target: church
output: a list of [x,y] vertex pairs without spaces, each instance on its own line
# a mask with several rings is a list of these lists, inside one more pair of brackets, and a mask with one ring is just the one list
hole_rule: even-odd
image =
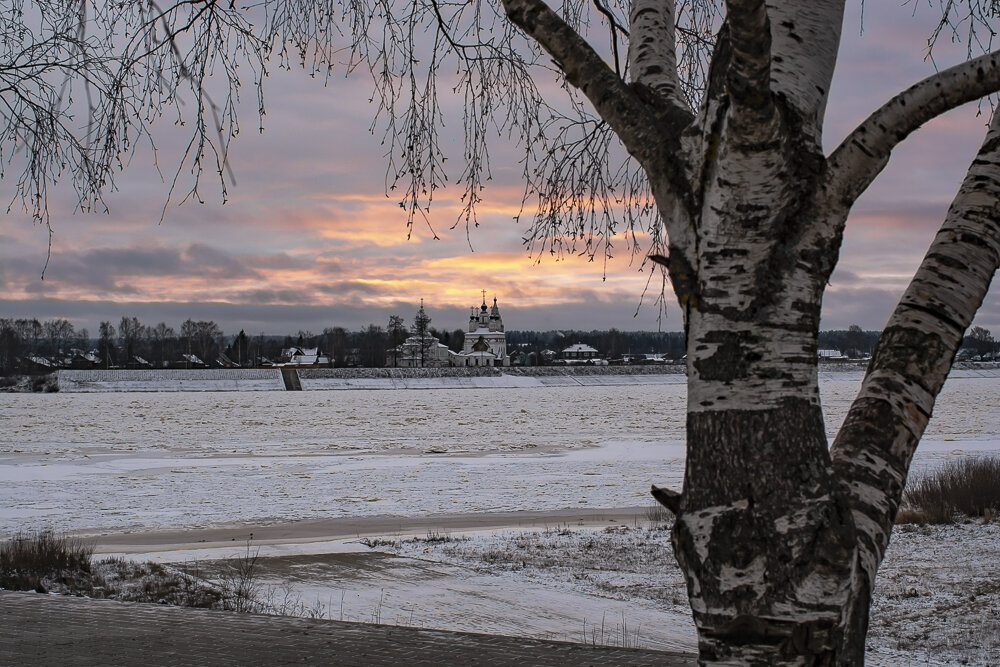
[[[510,358],[507,353],[506,336],[496,297],[491,308],[487,306],[484,289],[482,305],[478,308],[472,306],[464,341],[463,351],[459,353],[450,350],[437,339],[426,332],[408,337],[403,344],[386,352],[386,367],[479,367],[510,366]],[[427,322],[422,301],[416,318]]]
[[510,359],[507,353],[506,340],[503,323],[495,296],[491,308],[487,307],[484,290],[482,304],[477,311],[474,306],[471,310],[467,331],[465,335],[463,352],[457,355],[453,365],[462,366],[510,366]]

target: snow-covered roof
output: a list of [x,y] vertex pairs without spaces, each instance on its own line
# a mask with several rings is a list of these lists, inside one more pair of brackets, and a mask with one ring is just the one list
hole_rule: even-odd
[[588,345],[580,343],[578,343],[568,347],[563,350],[563,353],[572,352],[590,352],[597,353],[598,350]]

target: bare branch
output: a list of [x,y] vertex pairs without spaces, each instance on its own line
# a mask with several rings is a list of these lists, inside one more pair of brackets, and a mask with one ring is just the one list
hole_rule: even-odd
[[830,451],[834,464],[847,484],[860,538],[861,562],[870,587],[886,548],[905,484],[908,468],[964,335],[987,292],[1000,263],[1000,115],[995,115],[985,140],[950,207],[945,220],[914,277],[886,325],[861,388]]
[[[950,43],[964,43],[966,47],[966,57],[970,59],[977,55],[994,51],[993,44],[997,34],[996,22],[1000,15],[1000,5],[994,0],[938,0],[935,10],[940,12],[940,16],[934,29],[927,39],[927,57],[933,61],[935,48],[940,39],[945,36]],[[914,15],[918,10],[920,3],[913,3]]]
[[1000,90],[1000,52],[993,52],[929,76],[891,99],[875,111],[842,141],[828,159],[827,189],[831,203],[849,207],[867,188],[888,162],[892,150],[908,136],[927,121],[960,105]]
[[771,34],[766,5],[764,0],[727,0],[726,5],[732,56],[727,73],[726,86],[731,102],[736,106],[751,109],[755,115],[769,114],[772,108],[770,92]]
[[610,42],[612,50],[614,66],[616,75],[622,76],[618,45],[618,35],[619,31],[626,39],[629,35],[627,30],[620,25],[613,12],[606,7],[600,0],[593,0],[595,8],[605,17],[609,24]]
[[648,157],[649,145],[646,132],[653,119],[649,109],[625,83],[606,64],[587,42],[541,0],[503,0],[503,5],[509,18],[543,47],[555,60],[566,76],[567,81],[586,95],[598,113],[614,130],[632,155]]
[[675,4],[673,0],[635,0],[632,4],[629,20],[631,28],[628,55],[632,81],[647,87],[668,101],[687,107],[681,94],[677,68]]

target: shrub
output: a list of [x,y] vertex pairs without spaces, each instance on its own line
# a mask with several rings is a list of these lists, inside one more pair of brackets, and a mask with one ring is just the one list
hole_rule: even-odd
[[44,589],[42,581],[46,579],[72,579],[90,575],[93,544],[81,540],[55,535],[50,529],[36,532],[20,533],[0,544],[0,587],[15,590]]
[[261,600],[262,585],[259,579],[258,563],[260,550],[252,545],[253,536],[252,532],[246,543],[246,549],[244,554],[227,562],[223,570],[220,583],[223,591],[223,604],[225,609],[245,613],[260,613],[266,610]]
[[972,517],[987,517],[996,514],[1000,507],[1000,457],[968,457],[947,462],[938,469],[908,485],[903,496],[903,507],[896,522],[933,523],[950,523],[956,513]]

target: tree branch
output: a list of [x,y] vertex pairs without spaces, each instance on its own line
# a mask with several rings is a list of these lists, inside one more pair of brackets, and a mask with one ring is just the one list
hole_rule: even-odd
[[937,116],[963,104],[1000,90],[1000,51],[996,51],[929,76],[894,97],[875,111],[852,132],[831,154],[828,161],[827,189],[831,204],[849,207],[867,188],[886,165],[893,149],[921,125]]
[[565,75],[569,83],[583,92],[603,119],[612,127],[630,153],[645,163],[651,156],[650,152],[659,142],[651,142],[656,121],[651,109],[624,83],[583,38],[541,0],[502,0],[508,18],[536,41],[551,55]]
[[675,0],[633,0],[629,14],[630,30],[628,49],[628,58],[632,81],[647,87],[666,100],[682,108],[688,108],[681,94],[677,68],[675,18]]
[[618,44],[618,37],[617,32],[621,32],[624,37],[628,38],[629,32],[622,26],[618,22],[614,14],[598,0],[593,0],[594,7],[605,17],[609,24],[610,42],[612,48],[615,70],[616,75],[621,76],[620,62]]
[[901,498],[910,463],[967,328],[983,300],[1000,262],[1000,115],[995,115],[985,140],[950,207],[945,220],[914,277],[887,324],[858,394],[830,451],[835,467],[846,484],[859,535],[859,555],[869,589],[885,551]]
[[780,0],[767,0],[767,11],[771,40],[770,86],[772,94],[797,111],[802,124],[801,131],[813,141],[817,147],[822,146],[822,124],[830,86],[836,63],[840,42],[845,0]]
[[734,106],[751,110],[757,115],[769,114],[773,108],[770,91],[771,33],[765,0],[727,0],[726,4],[731,50],[731,59],[727,74],[726,89]]

